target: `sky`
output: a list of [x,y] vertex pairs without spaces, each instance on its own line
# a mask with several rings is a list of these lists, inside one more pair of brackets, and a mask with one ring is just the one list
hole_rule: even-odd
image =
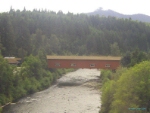
[[61,10],[62,11],[65,13],[67,13],[69,12],[77,14],[78,13],[85,13],[92,12],[99,8],[103,8],[103,10],[105,10],[110,9],[123,14],[145,14],[150,16],[150,0],[0,0],[0,12],[7,12],[10,10],[10,6],[11,7],[16,10],[19,9],[19,10],[23,10],[25,6],[26,10],[40,9],[46,9],[48,10],[57,12]]

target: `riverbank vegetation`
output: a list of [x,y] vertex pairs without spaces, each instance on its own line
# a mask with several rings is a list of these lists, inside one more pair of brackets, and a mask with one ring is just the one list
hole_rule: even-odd
[[[108,70],[104,70],[101,72],[101,76],[102,82],[103,83],[101,91],[102,91],[102,96],[101,101],[102,99],[102,104],[101,108],[100,113],[131,113],[134,111],[128,109],[131,108],[144,108],[144,111],[146,107],[147,111],[149,111],[150,109],[150,61],[146,58],[148,60],[142,61],[141,59],[140,63],[137,59],[137,63],[132,66],[130,64],[132,64],[133,63],[132,61],[135,61],[136,60],[132,59],[128,66],[130,65],[130,67],[129,68],[123,67],[118,68],[115,73],[112,72]],[[138,110],[139,113],[142,113],[143,111]],[[145,59],[145,56],[142,58]]]
[[[123,57],[122,55],[121,63],[122,65],[114,72],[113,72],[110,70],[102,70],[101,73],[100,80],[102,85],[101,90],[102,93],[101,98],[102,105],[101,106],[100,113],[131,113],[134,111],[129,111],[128,108],[147,108],[149,103],[149,101],[148,101],[142,100],[145,97],[139,97],[142,95],[145,95],[145,87],[150,88],[147,83],[148,82],[141,78],[145,76],[150,77],[150,74],[145,75],[145,73],[148,73],[149,71],[150,66],[147,64],[150,63],[150,54],[139,50],[140,49],[135,49],[134,51],[130,52],[128,51]],[[149,94],[147,93],[145,99],[146,99],[148,95],[149,98]],[[139,78],[138,79],[135,77],[140,77],[138,76],[141,76],[140,80]],[[138,88],[135,87],[143,87],[143,89]],[[147,68],[147,70],[142,70],[144,69],[142,68]],[[142,74],[143,71],[147,71],[146,72]],[[136,101],[134,99],[136,98],[138,100]],[[139,101],[141,102],[142,103],[140,103],[136,102]],[[144,102],[146,103],[142,105],[143,102],[146,101]],[[122,106],[118,106],[121,104],[123,104]],[[143,90],[143,94],[142,94],[142,90]],[[150,78],[148,78],[146,79],[150,79]],[[141,92],[140,93],[140,94],[137,93]],[[142,83],[144,84],[139,84]],[[130,100],[132,100],[133,98],[133,101]],[[135,81],[135,85],[134,83]]]
[[[0,105],[2,106],[8,103],[14,102],[23,97],[33,93],[44,89],[48,87],[53,83],[54,83],[56,79],[57,79],[67,72],[67,71],[71,71],[71,68],[70,70],[62,69],[48,70],[47,66],[46,65],[46,58],[44,59],[42,59],[42,57],[30,55],[31,56],[25,57],[24,61],[21,66],[21,67],[18,68],[15,66],[10,65],[1,55],[0,58]],[[45,59],[45,63],[44,61]]]

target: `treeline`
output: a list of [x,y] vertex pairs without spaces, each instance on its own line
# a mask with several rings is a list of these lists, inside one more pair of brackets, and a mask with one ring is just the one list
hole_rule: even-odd
[[148,52],[150,45],[150,28],[149,24],[136,21],[132,21],[131,19],[118,19],[114,17],[105,17],[93,16],[89,16],[85,14],[73,14],[69,12],[66,14],[60,11],[58,13],[50,11],[43,10],[39,10],[27,11],[25,8],[23,11],[10,9],[10,11],[6,13],[0,13],[0,49],[3,56],[13,56],[22,57],[30,55],[30,54],[37,55],[38,51],[41,50],[48,54],[68,55],[72,54],[83,55],[119,55],[124,53],[127,51],[133,51],[136,47],[143,51]]
[[22,63],[21,67],[11,66],[13,65],[8,64],[8,63],[0,54],[0,111],[1,113],[2,106],[8,103],[14,102],[23,97],[38,91],[40,91],[44,89],[49,87],[52,83],[54,83],[56,79],[57,79],[67,72],[68,71],[72,71],[70,70],[62,69],[48,70],[45,55],[44,55],[40,53],[39,54],[38,56],[29,55],[31,56],[25,57],[25,58],[23,63]]
[[150,59],[149,55],[141,51],[137,50],[134,51],[130,53],[129,52],[123,57],[121,61],[122,63],[122,67],[118,68],[114,74],[112,71],[106,70],[102,70],[101,73],[102,86],[101,90],[102,92],[101,101],[102,103],[100,113],[132,113],[137,111],[137,109],[139,113],[148,112],[150,111],[150,62],[149,58]]

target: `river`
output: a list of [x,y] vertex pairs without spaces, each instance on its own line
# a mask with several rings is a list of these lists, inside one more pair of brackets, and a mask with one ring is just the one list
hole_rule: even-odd
[[100,109],[101,104],[100,101],[100,92],[97,87],[98,81],[98,76],[100,76],[100,71],[96,69],[79,69],[74,72],[71,72],[58,79],[56,84],[43,91],[41,91],[26,97],[20,100],[16,103],[10,105],[5,108],[4,113],[98,113]]

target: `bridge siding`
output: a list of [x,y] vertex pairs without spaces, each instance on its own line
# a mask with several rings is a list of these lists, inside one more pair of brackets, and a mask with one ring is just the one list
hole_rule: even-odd
[[[93,69],[91,68],[104,69],[110,69],[115,70],[118,66],[119,68],[120,62],[120,60],[75,60],[71,59],[73,60],[69,59],[70,60],[64,59],[48,59],[48,67],[51,68],[88,68]],[[95,64],[95,67],[90,67],[91,64]],[[106,64],[110,64],[110,67],[105,67]],[[59,63],[60,65],[61,66],[56,66],[56,63]],[[76,66],[71,66],[72,63],[76,64]]]

